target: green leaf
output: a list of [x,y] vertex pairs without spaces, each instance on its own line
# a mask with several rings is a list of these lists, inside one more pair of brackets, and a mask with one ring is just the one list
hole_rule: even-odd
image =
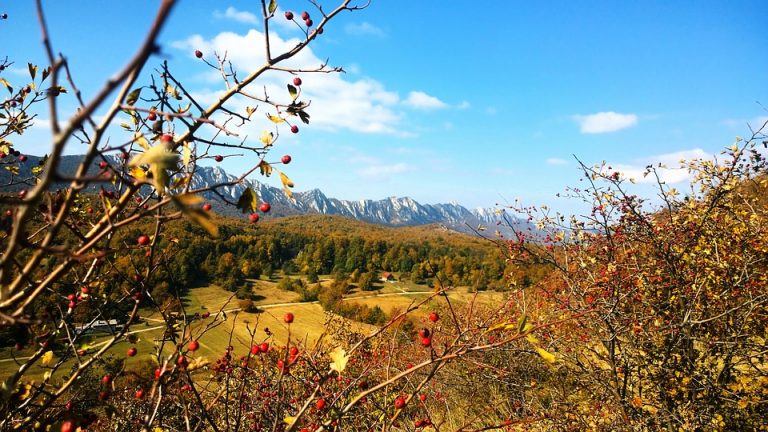
[[28,63],[28,67],[31,78],[33,80],[35,79],[38,67],[32,64],[33,63]]
[[278,5],[276,0],[270,0],[270,2],[268,8],[269,13],[272,14],[276,11]]
[[126,99],[126,104],[130,105],[134,105],[138,100],[139,99],[142,89],[141,87],[136,89],[135,89],[129,93]]
[[527,315],[523,315],[520,319],[518,325],[518,331],[519,333],[523,333],[525,331],[527,322]]
[[218,228],[216,224],[212,222],[210,214],[198,208],[192,207],[202,201],[202,197],[194,194],[183,194],[171,198],[174,203],[182,212],[186,216],[203,228],[213,237],[218,237]]
[[298,91],[296,87],[290,84],[288,84],[287,87],[290,95],[293,100],[295,101],[298,96]]
[[252,213],[256,212],[258,205],[258,199],[255,191],[248,186],[243,192],[237,203],[236,207],[244,213]]

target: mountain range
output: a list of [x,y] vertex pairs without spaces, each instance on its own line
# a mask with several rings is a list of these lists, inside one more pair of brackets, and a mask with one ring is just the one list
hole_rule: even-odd
[[[289,198],[282,189],[254,180],[247,180],[233,186],[224,186],[217,189],[218,193],[231,202],[237,202],[240,196],[248,186],[257,193],[259,200],[269,202],[272,207],[268,217],[276,217],[305,214],[315,214],[338,215],[372,223],[393,226],[407,226],[436,224],[445,229],[472,234],[481,227],[487,227],[491,233],[497,230],[506,235],[510,231],[504,221],[498,223],[501,219],[501,213],[495,209],[481,208],[470,210],[455,202],[439,204],[422,204],[409,197],[393,197],[377,200],[345,200],[328,197],[319,189],[293,193],[293,199]],[[196,189],[233,181],[237,178],[220,167],[199,166],[190,188]],[[82,156],[71,155],[63,157],[58,171],[64,175],[73,173]],[[21,165],[20,177],[30,176],[30,168],[38,165],[40,157],[30,156],[28,161]],[[240,213],[234,206],[215,205],[216,212],[232,216]],[[0,184],[8,184],[9,174],[4,170],[0,170]],[[212,202],[221,201],[221,197],[211,191],[204,194]],[[0,187],[0,192],[18,190],[20,186],[6,188]],[[507,217],[515,225],[526,223],[513,217]],[[100,170],[95,166],[90,174],[94,174]]]

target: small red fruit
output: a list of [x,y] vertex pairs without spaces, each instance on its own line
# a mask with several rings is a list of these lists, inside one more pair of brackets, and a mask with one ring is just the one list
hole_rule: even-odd
[[394,405],[396,409],[401,409],[405,407],[406,403],[405,399],[401,396],[399,397],[397,397],[394,402]]
[[67,412],[71,411],[73,407],[73,404],[71,400],[69,401],[67,401],[64,407]]
[[203,56],[203,55],[202,51],[198,50],[197,51],[196,49],[194,53],[196,58],[202,58]]
[[210,312],[206,312],[208,311],[205,312],[201,315],[203,319],[207,319],[210,315]]
[[101,391],[98,396],[99,400],[104,401],[108,399],[109,397],[109,393],[106,391]]
[[215,161],[218,162],[222,162],[224,158],[222,157],[224,156],[219,155],[215,155],[214,158]]
[[257,345],[253,345],[250,350],[251,354],[254,355],[258,355],[260,352],[259,346]]
[[283,318],[284,320],[284,322],[289,324],[293,322],[294,320],[294,314],[289,312],[285,314]]
[[100,162],[99,163],[99,167],[100,169],[104,169],[107,168],[108,164],[106,163],[108,162],[102,161]]
[[287,368],[284,361],[282,359],[278,359],[280,360],[277,360],[277,367],[279,371],[283,373],[287,372]]
[[307,27],[311,27],[313,25],[313,21],[311,19],[307,19],[305,20],[305,24]]
[[147,117],[147,120],[152,121],[158,120],[157,119],[157,115],[154,111],[150,111]]
[[295,77],[293,80],[293,84],[296,86],[301,86],[302,82],[301,78],[299,77]]
[[255,213],[253,213],[248,216],[248,217],[251,223],[254,223],[258,222],[259,218],[259,215]]
[[422,338],[427,338],[430,336],[430,332],[429,329],[425,328],[421,328],[418,332],[419,336]]
[[169,134],[165,134],[161,136],[161,141],[168,142],[169,142],[173,141],[173,136]]
[[288,164],[292,161],[292,157],[289,155],[284,155],[283,157],[282,155],[281,162],[284,164]]
[[317,399],[315,406],[317,410],[321,410],[325,407],[326,403],[327,402],[323,399],[319,399],[318,401]]
[[268,352],[269,348],[269,344],[266,342],[264,342],[259,345],[259,347],[260,351],[264,353]]
[[137,239],[137,243],[141,246],[146,246],[150,244],[150,240],[149,236],[145,235],[140,235]]
[[260,206],[260,211],[262,211],[264,213],[268,213],[271,209],[271,205],[267,202],[263,202]]
[[209,203],[205,203],[202,207],[203,210],[206,211],[210,211],[212,209],[212,205]]
[[29,158],[25,155],[20,155],[18,158],[19,161],[22,162],[28,161],[26,160]]
[[142,389],[138,389],[135,393],[135,399],[143,399],[144,395],[144,390]]
[[284,15],[287,20],[293,20],[294,16],[293,12],[290,11],[286,11]]
[[428,317],[430,321],[435,322],[437,322],[439,319],[439,315],[435,312],[431,312]]
[[290,129],[292,133],[296,134],[297,133],[299,132],[299,129],[297,125],[292,125]]
[[187,347],[189,351],[193,352],[199,349],[199,342],[196,340],[192,340],[188,345]]
[[71,420],[67,420],[61,423],[61,432],[74,432],[75,428],[74,424]]
[[289,353],[291,357],[295,357],[298,356],[299,351],[297,347],[294,346],[289,349]]
[[107,374],[103,376],[102,381],[103,384],[108,385],[112,382],[112,376],[109,374]]
[[158,380],[161,378],[162,374],[162,369],[160,368],[156,368],[154,374],[156,380]]
[[308,12],[307,11],[303,11],[301,14],[301,19],[304,20],[310,19],[310,16]]
[[70,301],[68,304],[68,308],[70,309],[74,309],[76,306],[76,302],[74,301]]
[[422,394],[419,395],[419,400],[423,402],[424,401],[427,399],[427,395],[422,393]]
[[127,356],[130,357],[134,357],[137,353],[137,348],[135,347],[130,347],[127,352]]
[[426,347],[429,347],[431,344],[431,339],[427,337],[423,337],[421,340],[421,344]]

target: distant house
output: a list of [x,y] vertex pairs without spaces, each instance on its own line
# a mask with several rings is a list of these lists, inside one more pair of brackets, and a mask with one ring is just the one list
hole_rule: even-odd
[[389,272],[383,272],[380,279],[383,282],[394,282],[395,280],[395,278],[393,274]]

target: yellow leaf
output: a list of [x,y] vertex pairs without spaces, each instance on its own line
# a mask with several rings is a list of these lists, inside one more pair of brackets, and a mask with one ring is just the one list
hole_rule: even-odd
[[150,147],[149,143],[146,139],[143,134],[137,132],[135,135],[134,140],[138,145],[142,147],[145,151],[150,149]]
[[41,364],[45,366],[46,365],[50,364],[53,359],[54,356],[53,351],[48,350],[50,351],[45,352],[42,357],[41,360]]
[[134,167],[129,170],[129,174],[133,177],[138,180],[143,180],[146,178],[146,174],[144,170],[140,167]]
[[296,419],[296,418],[291,416],[287,416],[284,418],[284,422],[289,425],[294,423]]
[[272,121],[273,123],[277,124],[281,123],[285,121],[283,118],[276,116],[270,115],[272,114],[267,114],[268,119]]
[[260,141],[266,146],[271,146],[273,142],[274,135],[270,132],[265,130],[262,134],[260,138]]
[[294,187],[295,184],[282,172],[279,173],[282,184],[287,187]]
[[551,363],[555,363],[556,359],[555,355],[552,354],[542,348],[539,347],[535,347],[537,352],[546,362]]
[[190,145],[188,141],[184,141],[182,145],[183,145],[183,165],[186,166],[188,165],[191,159],[191,149]]
[[336,347],[330,354],[330,357],[332,361],[330,365],[330,370],[337,371],[340,375],[346,367],[349,357],[344,349],[340,347]]

